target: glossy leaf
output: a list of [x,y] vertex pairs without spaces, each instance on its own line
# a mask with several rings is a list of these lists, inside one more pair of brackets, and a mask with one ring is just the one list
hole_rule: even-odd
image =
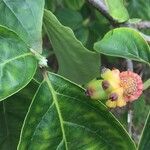
[[48,73],[45,77],[45,79],[38,89],[36,94],[33,100],[25,120],[22,131],[20,141],[18,146],[18,150],[34,149],[43,150],[55,149],[66,150],[80,150],[78,149],[87,150],[101,150],[99,149],[108,150],[129,150],[135,150],[135,146],[133,142],[129,137],[126,131],[122,126],[107,109],[102,103],[97,101],[93,101],[85,96],[85,90],[73,83],[65,79],[58,75],[52,73]]
[[74,11],[69,9],[60,9],[58,10],[57,10],[55,14],[60,22],[64,25],[69,27],[73,29],[73,30],[78,28],[79,26],[80,25],[81,25],[83,20],[82,16],[78,11]]
[[23,121],[27,112],[29,106],[31,102],[33,95],[34,95],[37,88],[37,84],[36,84],[32,81],[29,85],[16,94],[10,97],[4,101],[0,102],[0,150],[16,150],[19,139],[19,137]]
[[133,111],[134,109],[133,114],[134,117],[133,118],[133,123],[135,127],[139,132],[139,134],[142,130],[144,122],[146,121],[147,115],[150,109],[150,106],[146,100],[146,98],[144,95],[142,96],[134,103],[133,104]]
[[4,27],[0,26],[0,101],[17,92],[22,88],[27,85],[32,78],[35,73],[37,66],[37,62],[27,46],[15,33]]
[[66,5],[71,9],[76,10],[82,9],[81,8],[85,2],[85,0],[65,0]]
[[131,17],[133,17],[137,18],[137,17],[142,19],[145,20],[149,20],[150,18],[150,13],[148,13],[150,10],[150,0],[143,0],[145,1],[141,0],[127,0],[129,1],[128,4],[129,2],[128,7],[129,13]]
[[108,9],[108,11],[113,18],[117,20],[119,21],[117,22],[124,22],[128,20],[129,18],[128,12],[124,5],[124,1],[122,0],[112,0],[114,1],[110,0],[105,0],[106,5]]
[[15,31],[21,38],[35,50],[42,52],[42,41],[41,36],[42,24],[42,20],[44,8],[44,0],[0,0],[0,11],[1,9],[0,18],[0,24],[8,27]]
[[44,14],[44,25],[47,32],[52,45],[59,63],[59,74],[60,74],[66,77],[75,82],[82,84],[84,84],[95,77],[95,76],[99,75],[99,66],[100,68],[99,59],[99,55],[96,53],[90,51],[85,48],[80,41],[78,41],[74,35],[73,31],[69,28],[62,25],[60,23],[57,19],[51,12],[46,10]]
[[84,27],[81,27],[76,30],[75,31],[75,35],[77,38],[77,39],[81,41],[83,45],[87,45],[86,44],[88,40],[89,35],[89,31],[88,28]]
[[146,63],[149,65],[150,65],[150,49],[147,43],[143,38],[136,30],[128,28],[117,28],[107,33],[102,40],[95,43],[94,48],[97,51],[101,53],[106,55],[120,57],[127,58],[138,61]]
[[147,119],[147,120],[145,124],[145,126],[143,132],[142,137],[140,141],[140,143],[138,149],[139,150],[149,150],[150,148],[150,112]]

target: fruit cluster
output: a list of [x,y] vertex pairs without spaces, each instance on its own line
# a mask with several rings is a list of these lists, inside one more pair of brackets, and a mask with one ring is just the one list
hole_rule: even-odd
[[86,87],[87,88],[86,93],[89,96],[93,99],[99,100],[106,99],[107,99],[106,104],[109,108],[121,107],[125,106],[127,102],[131,102],[137,99],[142,94],[143,88],[143,83],[141,77],[137,74],[131,71],[125,71],[121,72],[117,69],[109,70],[111,69],[105,69],[101,75],[102,79],[97,80],[95,79],[88,83]]

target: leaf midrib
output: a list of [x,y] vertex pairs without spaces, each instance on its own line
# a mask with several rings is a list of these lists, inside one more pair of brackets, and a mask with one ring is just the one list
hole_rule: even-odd
[[10,136],[10,134],[8,125],[7,116],[6,112],[7,114],[6,109],[5,102],[3,101],[2,103],[3,107],[4,121],[6,128],[6,136],[3,142],[5,142],[6,138],[7,139],[9,143],[10,145],[8,145],[8,148],[9,146],[11,150],[11,145],[10,147],[11,143]]
[[1,65],[6,65],[6,64],[11,62],[12,61],[22,58],[28,56],[32,56],[32,53],[28,52],[30,53],[26,53],[12,58],[8,59],[5,61],[1,63],[0,64]]
[[53,87],[50,80],[49,79],[47,73],[45,73],[46,75],[45,74],[45,79],[48,85],[50,91],[52,95],[54,104],[55,104],[59,119],[62,132],[63,138],[65,145],[66,150],[68,150],[67,142],[64,128],[64,123],[62,122],[64,122],[62,117],[61,110],[60,112],[58,101],[57,96]]

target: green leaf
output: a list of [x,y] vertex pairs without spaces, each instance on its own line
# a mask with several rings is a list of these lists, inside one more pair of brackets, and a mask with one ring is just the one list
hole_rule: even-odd
[[86,44],[88,40],[89,35],[89,31],[88,28],[84,27],[81,27],[76,30],[75,31],[75,35],[79,41],[80,40],[83,44],[83,45],[87,45]]
[[0,149],[3,150],[16,150],[19,139],[19,137],[22,125],[29,106],[37,88],[37,84],[36,84],[32,81],[29,85],[16,94],[10,97],[4,101],[0,102]]
[[[137,17],[141,19],[142,20],[150,20],[150,12],[149,14],[150,8],[150,0],[143,0],[145,1],[141,0],[127,0],[129,1],[128,4],[128,11],[130,15],[130,17],[133,17],[137,18]],[[149,35],[150,33],[150,29],[146,28],[148,29],[144,28],[146,29],[142,29],[142,33],[143,31],[144,33]]]
[[149,150],[150,148],[150,111],[149,114],[147,118],[147,120],[145,124],[145,126],[143,130],[143,132],[139,145],[138,150]]
[[59,74],[60,74],[68,78],[73,81],[78,83],[83,84],[94,78],[95,78],[95,76],[99,75],[99,66],[100,68],[99,59],[99,55],[96,53],[90,51],[85,48],[80,41],[78,41],[74,35],[73,31],[69,28],[62,25],[60,23],[57,19],[51,12],[46,10],[44,14],[44,25],[47,32],[52,45],[59,63]]
[[143,38],[136,30],[128,28],[118,28],[113,30],[112,30],[106,34],[102,40],[95,43],[94,48],[97,51],[103,54],[111,56],[127,58],[138,61],[146,63],[149,65],[150,65],[150,49],[147,43]]
[[37,62],[36,60],[25,43],[13,32],[10,30],[4,27],[0,26],[0,101],[17,92],[22,88],[26,86],[32,78],[35,73],[37,66]]
[[64,25],[69,27],[73,29],[73,30],[78,28],[79,26],[80,25],[81,25],[83,20],[82,16],[78,11],[74,11],[69,9],[60,9],[58,10],[57,10],[55,14],[60,22]]
[[150,86],[150,79],[148,79],[148,80],[144,82],[144,90],[148,89]]
[[65,79],[58,75],[51,73],[45,74],[45,79],[41,85],[36,93],[26,117],[22,130],[20,141],[18,146],[18,150],[34,149],[43,150],[55,149],[66,150],[80,150],[78,149],[87,150],[98,150],[102,149],[107,150],[129,150],[135,150],[135,146],[133,142],[125,130],[122,126],[107,109],[101,102],[97,101],[93,101],[85,96],[85,90],[79,86]]
[[42,41],[41,37],[42,25],[42,20],[44,8],[44,0],[2,0],[0,2],[0,11],[1,9],[0,18],[0,24],[8,27],[15,31],[21,38],[35,50],[39,51],[37,52],[42,52]]
[[147,13],[150,11],[150,7],[149,4],[150,6],[150,1],[148,0],[143,0],[145,1],[141,0],[127,0],[129,1],[128,4],[129,2],[128,7],[129,13],[131,17],[136,17],[136,18],[138,17],[144,20],[149,20],[150,18],[150,13]]
[[56,10],[57,2],[56,0],[45,0],[45,8],[53,12]]
[[66,4],[68,7],[69,8],[74,10],[78,10],[81,9],[81,8],[85,2],[85,0],[64,0]]
[[147,117],[147,115],[150,109],[150,106],[146,101],[144,97],[144,95],[142,96],[134,103],[133,104],[133,111],[134,109],[133,114],[134,118],[133,116],[133,122],[135,123],[133,123],[137,131],[138,129],[138,132],[141,132],[143,127],[143,125]]
[[110,0],[105,0],[106,5],[108,9],[108,11],[112,17],[118,21],[119,22],[124,22],[128,20],[129,19],[129,15],[127,10],[124,5],[124,0],[112,0],[114,1]]

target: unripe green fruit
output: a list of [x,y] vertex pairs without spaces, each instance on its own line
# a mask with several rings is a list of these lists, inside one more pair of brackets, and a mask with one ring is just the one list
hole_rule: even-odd
[[99,80],[95,79],[91,81],[86,85],[86,95],[91,97],[91,99],[98,100],[103,100],[108,98],[107,93],[103,90],[102,85],[102,81],[104,80]]

